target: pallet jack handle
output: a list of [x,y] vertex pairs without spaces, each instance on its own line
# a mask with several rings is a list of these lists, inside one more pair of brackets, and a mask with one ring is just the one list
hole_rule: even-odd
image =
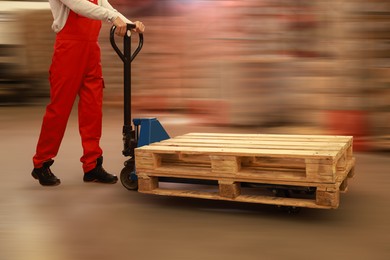
[[124,156],[134,157],[134,150],[137,146],[138,138],[138,132],[133,129],[131,122],[132,121],[131,116],[131,63],[141,50],[143,46],[143,34],[139,34],[139,39],[137,47],[133,53],[131,51],[131,30],[135,28],[135,24],[127,24],[127,28],[126,33],[123,38],[123,52],[119,49],[115,41],[115,34],[116,26],[112,26],[110,33],[110,41],[113,48],[117,54],[123,62],[124,66],[124,117],[123,136],[123,140],[124,148],[122,152]]
[[110,31],[110,41],[112,46],[118,55],[124,63],[128,61],[132,62],[141,50],[143,46],[143,34],[139,33],[139,41],[138,46],[135,51],[131,54],[131,41],[130,43],[131,37],[131,29],[135,29],[135,24],[127,24],[127,31],[125,36],[124,37],[124,52],[122,53],[116,44],[115,39],[115,33],[116,27],[117,26],[113,25]]

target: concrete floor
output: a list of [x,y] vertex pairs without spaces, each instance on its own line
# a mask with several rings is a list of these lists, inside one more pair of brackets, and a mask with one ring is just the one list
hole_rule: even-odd
[[[39,105],[30,107],[0,107],[0,157],[1,163],[0,202],[0,260],[43,260],[70,259],[74,260],[125,259],[225,259],[384,259],[390,259],[390,211],[389,207],[390,183],[390,162],[388,154],[355,153],[357,160],[355,177],[349,183],[349,191],[341,196],[340,208],[335,210],[302,209],[298,215],[288,215],[272,206],[183,198],[146,195],[126,190],[120,183],[114,185],[88,184],[83,183],[80,163],[81,147],[77,127],[77,118],[72,114],[60,152],[52,169],[63,183],[58,187],[41,187],[30,175],[32,167],[31,158],[34,153],[44,107]],[[121,141],[122,111],[116,108],[105,108],[102,143],[106,169],[119,175],[124,159],[121,154],[122,145]],[[257,130],[233,129],[220,129],[189,125],[184,121],[162,116],[161,121],[172,136],[196,131],[209,132],[254,132]]]

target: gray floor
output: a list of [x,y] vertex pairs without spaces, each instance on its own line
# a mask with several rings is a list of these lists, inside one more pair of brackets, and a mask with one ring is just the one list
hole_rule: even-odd
[[[298,215],[287,215],[272,206],[146,195],[128,191],[119,183],[113,185],[83,184],[80,162],[81,148],[77,127],[77,118],[72,114],[60,152],[52,169],[63,182],[59,187],[41,187],[30,175],[31,163],[44,109],[43,105],[30,107],[0,107],[0,154],[1,166],[0,199],[0,260],[114,259],[301,259],[390,259],[390,211],[389,206],[390,172],[390,162],[388,154],[355,153],[357,161],[355,178],[349,181],[349,191],[341,196],[341,207],[336,210],[303,209]],[[121,141],[122,111],[114,108],[105,108],[102,145],[105,152],[105,168],[118,174],[122,168],[124,159],[121,154],[122,145]],[[184,121],[163,117],[162,121],[172,136],[188,132],[201,131],[250,132],[256,130],[230,129],[216,129],[186,125]]]

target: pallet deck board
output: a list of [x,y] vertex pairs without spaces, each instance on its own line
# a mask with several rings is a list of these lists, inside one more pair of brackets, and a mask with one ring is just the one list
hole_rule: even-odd
[[247,172],[234,175],[221,173],[215,174],[211,174],[210,170],[206,166],[202,167],[185,167],[163,166],[152,170],[148,169],[143,169],[139,171],[138,175],[145,175],[153,177],[176,177],[184,175],[195,179],[210,180],[214,180],[216,177],[220,180],[235,180],[239,182],[265,183],[279,185],[305,186],[306,187],[316,186],[335,187],[341,184],[342,182],[353,169],[355,161],[354,158],[348,165],[343,174],[339,175],[334,182],[325,182],[327,181],[319,182],[308,181],[304,176],[303,178],[303,173],[298,177],[293,179],[291,178],[285,178],[280,172],[273,168],[268,171],[264,169],[264,174],[260,175]]
[[188,153],[198,154],[202,153],[242,155],[246,155],[251,156],[256,155],[285,157],[316,158],[320,157],[332,160],[332,158],[337,160],[340,155],[340,151],[343,152],[352,145],[352,137],[348,136],[302,135],[277,135],[255,134],[224,134],[202,133],[190,133],[150,145],[145,148],[150,151],[158,151],[168,153]]
[[158,188],[151,191],[145,192],[143,193],[151,194],[167,196],[173,196],[186,197],[206,199],[219,200],[226,200],[239,202],[252,203],[257,203],[275,205],[285,206],[306,207],[322,209],[326,209],[328,207],[321,205],[316,204],[315,201],[307,199],[300,199],[288,198],[276,197],[247,195],[241,195],[235,198],[229,198],[221,197],[218,192],[206,192],[190,190],[172,189],[162,189]]
[[[287,148],[284,141],[248,141],[244,143],[240,140],[224,140],[221,144],[221,140],[187,139],[176,139],[174,140],[166,140],[162,142],[164,145],[173,146],[186,146],[199,147],[203,147],[230,148],[235,148],[258,149],[278,149],[282,150]],[[328,142],[319,144],[318,143],[302,142],[289,142],[289,149],[293,148],[296,150],[312,150],[314,149],[322,151],[339,151],[340,148],[344,147],[344,144],[338,143],[332,143]]]
[[[353,138],[349,136],[301,135],[239,134],[189,133],[135,149],[136,159],[136,169],[141,185],[140,192],[164,195],[171,195],[215,199],[225,199],[237,201],[249,202],[264,203],[283,205],[287,204],[295,206],[303,204],[308,207],[325,208],[338,208],[340,190],[344,193],[347,189],[347,178],[352,177],[355,161],[352,154],[353,150]],[[294,186],[316,188],[316,194],[315,199],[310,201],[292,198],[280,198],[256,196],[249,196],[241,193],[241,183],[252,183]],[[219,181],[219,193],[213,194],[204,194],[200,191],[169,191],[159,188],[159,177],[183,178]]]
[[336,157],[339,151],[319,151],[313,150],[309,151],[305,150],[283,149],[284,150],[269,149],[249,148],[211,147],[196,147],[188,145],[189,146],[160,145],[161,143],[150,146],[146,147],[141,147],[142,150],[146,150],[154,152],[167,153],[176,153],[180,152],[188,154],[223,154],[227,155],[248,156],[271,156],[299,158],[316,158],[320,157],[324,159],[332,160],[332,158]]
[[175,137],[175,139],[183,139],[187,138],[208,140],[209,139],[214,140],[218,138],[220,140],[235,140],[248,141],[252,140],[265,141],[269,140],[272,141],[297,142],[311,142],[320,143],[324,142],[341,143],[347,143],[351,141],[351,136],[344,136],[322,135],[293,135],[271,134],[229,134],[223,133],[219,134],[213,133],[190,133]]

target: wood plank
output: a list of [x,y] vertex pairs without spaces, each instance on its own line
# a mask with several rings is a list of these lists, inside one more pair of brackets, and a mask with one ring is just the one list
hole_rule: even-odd
[[224,133],[187,133],[181,137],[202,138],[214,138],[218,137],[223,138],[238,138],[247,139],[248,137],[253,138],[265,138],[267,139],[272,138],[275,140],[281,140],[285,139],[290,140],[305,140],[309,141],[328,140],[332,140],[347,141],[353,138],[352,136],[329,135],[300,135],[270,134],[244,134]]
[[178,136],[173,138],[167,140],[167,141],[171,140],[175,140],[185,142],[201,142],[199,143],[211,141],[212,142],[216,140],[222,143],[248,144],[253,143],[259,143],[282,144],[286,145],[291,144],[322,145],[329,144],[350,144],[352,139],[341,140],[329,139],[318,139],[310,138],[312,139],[304,138],[278,138],[262,137],[257,138],[243,137],[239,138],[233,137],[226,138],[217,136],[213,137],[194,137],[182,136]]
[[291,158],[317,158],[321,157],[326,160],[329,160],[329,162],[333,162],[333,158],[337,157],[338,151],[317,151],[295,150],[286,149],[284,150],[261,149],[253,148],[255,149],[241,148],[227,148],[199,147],[183,146],[179,147],[171,146],[164,146],[159,144],[150,145],[136,148],[136,154],[140,155],[143,151],[147,151],[157,153],[175,153],[198,154],[206,154],[215,155],[222,154],[226,155],[247,156],[269,156]]
[[151,191],[143,192],[143,193],[159,195],[168,196],[191,197],[196,198],[218,200],[223,200],[240,202],[253,203],[257,203],[275,205],[286,206],[305,207],[323,209],[328,209],[332,208],[331,206],[321,205],[316,204],[314,200],[306,199],[287,198],[279,197],[274,197],[258,195],[240,195],[234,198],[221,197],[218,193],[214,192],[207,192],[188,190],[184,190],[164,189],[158,188]]
[[137,171],[137,175],[140,173],[148,175],[148,176],[163,177],[189,178],[205,180],[213,180],[217,179],[224,180],[234,180],[240,182],[257,183],[261,183],[281,185],[301,186],[308,187],[318,186],[331,187],[335,187],[337,183],[322,180],[321,178],[308,180],[306,177],[298,175],[284,174],[279,174],[269,173],[265,172],[264,174],[255,174],[244,172],[237,174],[219,173],[212,176],[209,171],[190,171],[185,172],[185,168],[182,172],[181,169],[176,169],[172,172],[172,168],[159,168],[155,170],[147,170]]
[[289,145],[314,146],[323,146],[327,144],[330,146],[337,145],[342,146],[349,142],[348,140],[344,141],[334,140],[319,140],[317,139],[309,141],[305,140],[285,139],[280,140],[271,138],[253,139],[248,137],[246,138],[233,138],[225,139],[216,137],[212,138],[189,138],[186,136],[180,136],[161,141],[161,142],[165,142],[192,143],[206,143],[204,144],[217,143],[242,145],[249,144],[257,144],[262,145],[260,144],[283,145]]
[[232,140],[226,141],[221,142],[221,140],[200,140],[174,139],[170,139],[158,143],[150,144],[153,145],[180,146],[204,147],[227,148],[234,148],[265,149],[277,149],[281,150],[286,149],[320,151],[338,151],[346,145],[343,143],[314,143],[292,142],[288,143],[284,142],[274,142],[270,141],[258,142],[249,141],[241,143],[241,141]]

